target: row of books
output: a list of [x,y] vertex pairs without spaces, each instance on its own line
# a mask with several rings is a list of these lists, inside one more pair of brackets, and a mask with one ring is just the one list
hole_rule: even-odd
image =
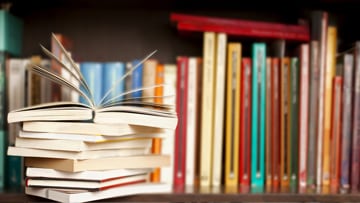
[[[269,55],[269,48],[266,43],[254,42],[251,47],[252,55],[247,57],[242,54],[242,42],[228,41],[225,33],[204,32],[203,57],[194,57],[182,56],[177,58],[177,110],[179,117],[179,123],[176,132],[174,162],[174,186],[180,186],[198,183],[203,186],[216,186],[220,185],[253,187],[258,191],[296,191],[308,188],[321,188],[325,191],[358,191],[359,187],[358,134],[357,130],[358,106],[357,85],[359,81],[358,42],[355,46],[355,51],[346,52],[340,56],[336,56],[337,28],[326,24],[324,32],[327,39],[326,44],[327,49],[323,49],[322,41],[315,38],[308,43],[299,44],[299,54],[290,57]],[[327,63],[321,63],[325,58]]]

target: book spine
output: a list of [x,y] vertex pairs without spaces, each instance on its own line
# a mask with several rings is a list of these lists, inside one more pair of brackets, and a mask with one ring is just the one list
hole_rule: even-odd
[[212,173],[211,164],[213,128],[210,126],[213,126],[213,111],[214,103],[213,105],[214,85],[214,74],[215,61],[214,61],[216,46],[216,34],[213,32],[204,32],[203,43],[203,69],[202,92],[201,117],[201,126],[200,165],[200,186],[211,186],[211,179]]
[[307,178],[307,166],[308,146],[307,148],[308,142],[308,122],[309,116],[308,112],[309,106],[309,44],[302,44],[300,54],[300,78],[299,111],[299,171],[298,175],[299,181],[299,188],[306,188],[307,184],[306,182]]
[[240,186],[248,187],[250,186],[251,168],[251,160],[250,162],[251,156],[251,58],[243,58],[241,68],[241,83],[240,88],[241,86],[240,120],[240,152],[239,157],[240,155],[239,170],[239,182]]
[[290,154],[289,152],[290,158],[289,164],[290,174],[290,192],[297,192],[298,180],[298,160],[299,154],[298,150],[299,134],[299,122],[298,124],[299,118],[299,101],[298,97],[299,87],[299,60],[296,56],[291,59],[290,79],[291,83],[291,88],[290,92],[291,96],[290,105],[290,120],[289,137],[290,145],[289,143],[290,150],[289,148]]
[[267,56],[266,61],[266,134],[265,132],[266,138],[266,145],[265,150],[266,148],[266,154],[265,158],[266,158],[265,164],[266,168],[265,175],[266,173],[266,191],[271,192],[272,188],[272,163],[273,165],[272,156],[273,151],[271,143],[273,135],[271,131],[271,101],[272,86],[271,85],[271,64],[272,58]]
[[[120,62],[108,62],[103,64],[103,72],[102,77],[103,75],[102,83],[103,81],[102,88],[101,98],[103,98],[108,91],[111,90],[111,93],[105,98],[105,102],[106,100],[114,98],[113,102],[121,100],[125,99],[124,98],[124,96],[118,97],[116,96],[123,94],[125,91],[125,82],[124,80],[120,81],[118,81],[125,73],[125,67],[124,63]],[[115,88],[112,87],[115,85]]]
[[[132,90],[135,90],[143,87],[143,64],[140,64],[134,71],[133,69],[132,76],[132,81],[131,86]],[[131,97],[134,98],[140,99],[142,96],[142,91],[140,90],[138,91],[132,92]],[[139,61],[141,60],[135,60],[133,61],[132,62],[132,67],[134,67],[141,62]]]
[[[153,86],[155,85],[156,71],[158,63],[158,61],[154,59],[149,59],[144,62],[143,66],[142,85],[144,87],[148,87]],[[147,102],[154,102],[154,98],[148,98],[154,96],[154,88],[149,88],[151,89],[146,89],[142,91],[142,101]]]
[[341,162],[340,189],[347,192],[350,188],[350,176],[351,152],[352,124],[352,109],[353,107],[352,102],[353,92],[354,60],[354,56],[351,54],[344,54],[344,67],[343,90],[343,100],[342,123],[342,132]]
[[227,79],[227,88],[226,93],[227,97],[226,114],[226,145],[225,152],[226,150],[225,159],[225,186],[236,187],[238,182],[239,156],[239,115],[240,111],[239,107],[240,103],[240,85],[241,51],[241,44],[235,42],[228,44],[228,56]]
[[333,81],[333,93],[332,122],[331,127],[332,125],[331,132],[331,143],[330,158],[331,162],[330,173],[330,185],[331,191],[337,192],[338,186],[339,188],[340,162],[340,157],[341,153],[340,149],[341,143],[341,118],[342,96],[342,90],[343,80],[342,76],[336,76]]
[[252,73],[253,78],[252,91],[252,152],[252,171],[251,173],[252,177],[251,179],[252,187],[257,188],[256,191],[263,191],[265,176],[264,178],[265,172],[265,132],[265,102],[266,90],[265,86],[266,76],[266,68],[265,70],[266,62],[266,45],[263,43],[254,43],[252,49],[253,69]]
[[272,169],[272,174],[273,182],[272,188],[273,192],[277,192],[279,190],[280,186],[280,130],[280,98],[281,94],[280,89],[280,62],[279,58],[273,58],[272,61],[271,73],[272,99],[272,113],[271,117],[272,135],[272,162],[273,160]]
[[[164,65],[162,64],[156,64],[155,77],[155,85],[159,85],[164,84]],[[155,99],[154,97],[154,102],[158,104],[163,104],[163,102],[164,88],[161,86],[154,88],[154,93]],[[161,154],[162,142],[162,138],[153,138],[152,141],[152,153],[155,154]],[[155,168],[153,172],[151,174],[151,181],[153,182],[157,182],[157,183],[161,181],[161,169],[159,168]]]
[[186,108],[187,110],[188,80],[188,57],[182,56],[177,58],[177,81],[176,106],[178,117],[178,124],[176,130],[175,141],[174,164],[174,187],[180,187],[184,186],[185,182],[186,173],[185,169],[186,169],[186,148],[187,117],[187,113]]
[[289,134],[288,128],[290,120],[289,113],[289,107],[290,81],[290,59],[286,57],[281,59],[281,98],[280,111],[281,113],[280,118],[281,122],[280,127],[281,131],[280,136],[281,134],[280,143],[281,157],[280,162],[281,186],[280,186],[282,191],[287,191],[289,184],[289,175],[290,171],[288,167],[289,157],[289,145],[288,147],[289,141],[288,142]]
[[[96,105],[100,103],[102,92],[102,76],[103,72],[102,70],[103,68],[102,63],[92,62],[82,62],[84,63],[80,63],[80,71],[82,74],[89,87],[89,89],[91,92],[93,100]],[[87,101],[82,97],[80,97],[80,102],[83,103],[87,103]],[[81,90],[85,92],[85,90],[81,85]]]
[[224,114],[225,92],[225,87],[226,65],[226,55],[227,35],[224,33],[217,33],[216,59],[215,78],[214,108],[214,120],[215,126],[214,124],[213,143],[213,153],[212,158],[213,156],[212,167],[213,170],[212,175],[212,179],[211,181],[213,186],[220,186],[222,177],[222,154],[223,148],[224,126]]
[[5,156],[5,146],[7,145],[6,140],[7,135],[5,129],[5,123],[6,119],[5,114],[6,114],[5,101],[6,103],[5,96],[6,92],[5,83],[6,70],[5,66],[6,62],[6,53],[1,51],[0,51],[0,119],[0,156],[0,186],[2,189],[5,185],[5,176],[9,177],[11,175],[10,173],[6,174],[5,173],[5,159],[9,156]]
[[316,183],[316,172],[317,160],[315,155],[316,153],[316,148],[318,140],[317,138],[318,120],[318,114],[319,108],[318,104],[319,92],[319,76],[320,72],[319,67],[319,45],[318,41],[311,41],[310,48],[311,46],[310,53],[310,84],[309,107],[309,123],[308,121],[309,129],[308,149],[307,162],[307,185],[311,187],[315,187]]
[[354,191],[358,191],[359,187],[360,177],[360,168],[359,170],[360,164],[360,42],[356,42],[355,47],[355,65],[354,90],[354,101],[353,118],[352,141],[352,147],[351,170],[351,190]]
[[324,128],[323,151],[323,170],[322,185],[325,187],[329,186],[330,182],[330,166],[334,164],[330,164],[330,145],[331,147],[330,140],[331,134],[332,106],[333,80],[335,73],[336,63],[336,59],[337,29],[333,26],[329,26],[327,30],[327,41],[326,60],[325,73],[324,110]]

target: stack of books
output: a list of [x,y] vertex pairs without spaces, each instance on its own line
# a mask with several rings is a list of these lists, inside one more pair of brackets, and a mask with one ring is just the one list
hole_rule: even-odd
[[[28,70],[61,85],[68,87],[83,97],[85,102],[81,103],[71,102],[52,102],[24,108],[9,112],[8,117],[8,123],[20,123],[22,127],[16,139],[14,146],[8,146],[8,155],[24,157],[24,164],[26,168],[25,187],[26,194],[38,196],[61,202],[81,202],[142,193],[171,192],[171,184],[149,183],[149,176],[154,168],[170,166],[170,155],[151,154],[152,139],[166,135],[166,129],[175,129],[177,124],[177,117],[174,106],[143,101],[137,98],[118,99],[135,91],[142,91],[147,88],[155,88],[155,86],[136,89],[111,98],[108,97],[117,84],[114,85],[99,103],[94,102],[91,84],[87,84],[77,66],[59,41],[53,36],[57,44],[69,61],[70,67],[64,64],[46,48],[42,47],[43,51],[52,59],[53,59],[75,78],[77,83],[81,84],[80,88],[57,74],[37,65],[28,65]],[[153,54],[151,54],[117,81],[122,80]]]

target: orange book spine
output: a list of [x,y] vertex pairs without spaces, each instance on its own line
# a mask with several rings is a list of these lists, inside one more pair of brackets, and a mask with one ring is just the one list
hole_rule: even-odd
[[[162,64],[157,64],[156,68],[155,81],[155,85],[165,84],[164,83],[164,65]],[[162,141],[161,138],[153,138],[152,143],[152,153],[155,154],[160,154],[161,152],[161,145]],[[161,86],[154,88],[154,95],[155,97],[154,102],[157,103],[162,104],[163,102],[163,97],[162,99],[163,93],[163,87]],[[155,168],[151,175],[151,182],[160,182],[160,172],[161,174],[160,168]]]
[[339,187],[341,156],[341,148],[340,150],[341,142],[341,134],[342,124],[341,120],[342,110],[342,88],[343,80],[341,76],[336,76],[333,81],[333,96],[332,115],[331,144],[330,159],[332,162],[330,169],[330,185],[331,191],[337,192],[337,188]]
[[269,56],[266,60],[266,158],[266,165],[265,163],[266,169],[266,191],[270,192],[272,188],[272,163],[273,165],[272,157],[273,149],[272,151],[272,146],[271,142],[272,140],[271,123],[270,125],[271,119],[271,88],[272,90],[271,83],[271,61],[273,60]]

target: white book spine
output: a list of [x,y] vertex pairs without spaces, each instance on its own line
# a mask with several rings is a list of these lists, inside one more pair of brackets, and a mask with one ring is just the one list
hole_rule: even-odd
[[222,149],[224,133],[224,113],[225,83],[226,61],[226,53],[227,35],[224,33],[218,33],[217,36],[216,56],[215,81],[214,104],[214,121],[213,146],[212,155],[213,159],[212,166],[213,171],[212,176],[212,182],[211,180],[213,186],[221,186],[222,168]]

